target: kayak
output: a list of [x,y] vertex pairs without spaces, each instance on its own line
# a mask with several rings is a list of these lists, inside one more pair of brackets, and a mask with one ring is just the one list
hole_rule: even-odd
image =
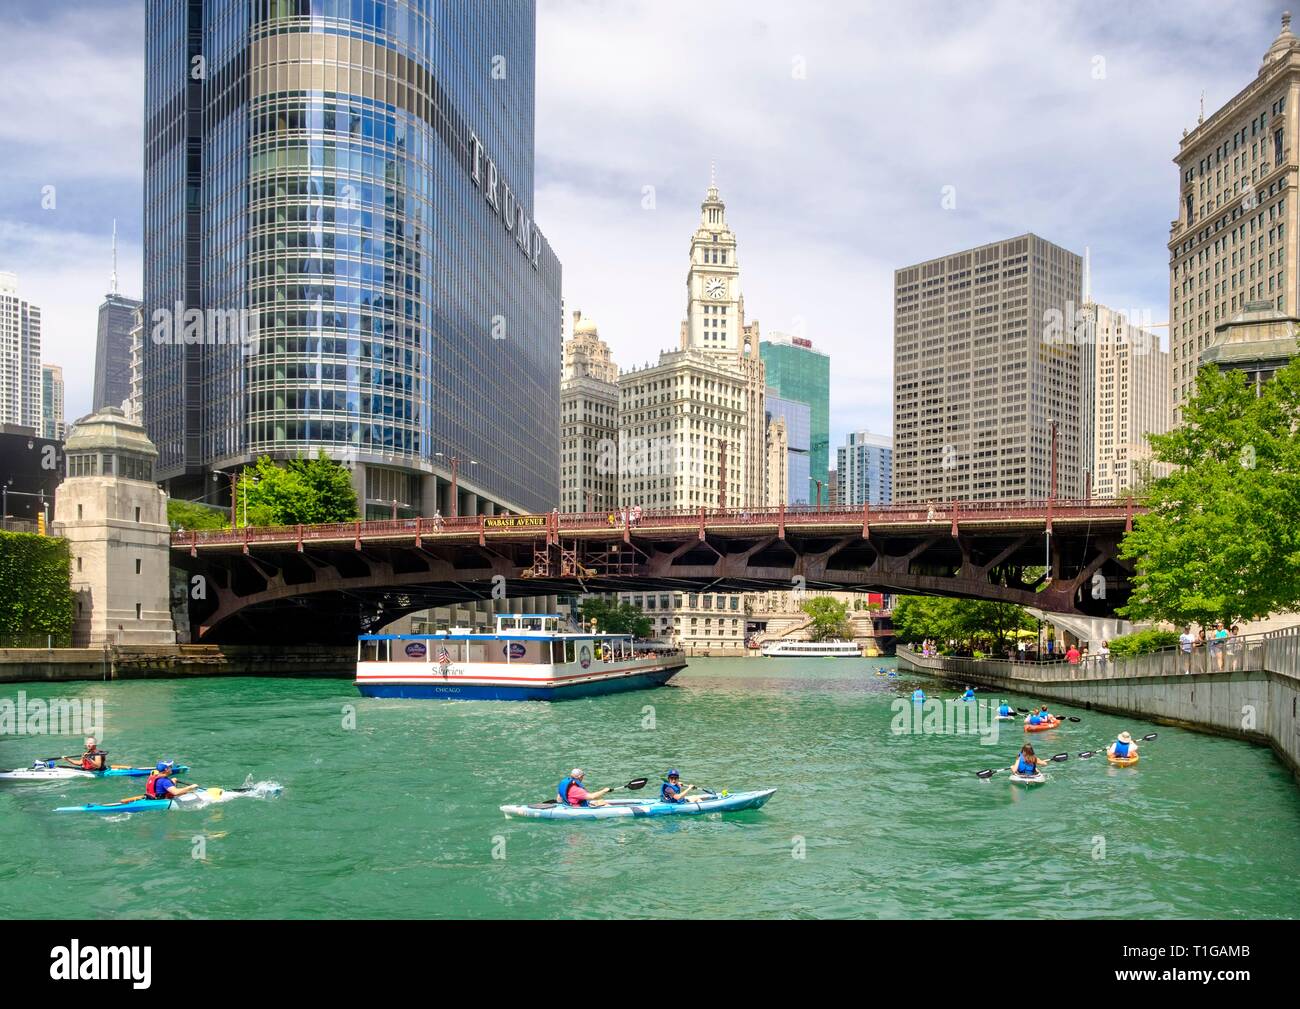
[[81,812],[111,814],[170,809],[191,808],[195,809],[251,795],[264,796],[278,795],[282,789],[279,785],[260,784],[254,787],[234,789],[201,788],[173,799],[155,799],[141,798],[126,802],[81,805],[55,808],[54,812]]
[[1016,720],[1018,716],[1014,714],[1009,715],[997,715],[996,717],[998,721],[1012,721]]
[[764,805],[777,789],[770,789],[730,793],[719,793],[696,802],[668,803],[656,800],[615,799],[600,807],[575,807],[541,803],[533,804],[504,805],[499,808],[507,816],[563,820],[580,820],[625,817],[648,817],[701,814],[756,809]]
[[1024,727],[1026,732],[1041,732],[1056,728],[1061,724],[1059,720],[1054,720],[1048,723],[1035,726],[1026,722]]
[[1140,758],[1140,754],[1133,754],[1132,756],[1123,758],[1114,756],[1108,752],[1106,756],[1109,763],[1115,766],[1127,767],[1135,765]]
[[[59,766],[51,762],[41,762],[27,768],[22,768],[7,772],[0,773],[0,780],[21,780],[36,781],[65,780],[83,778],[145,777],[155,769],[151,768],[112,767],[102,771],[95,771],[65,766]],[[178,773],[187,773],[190,767],[179,765],[173,769]]]
[[1010,774],[1010,781],[1015,784],[1030,785],[1042,784],[1048,779],[1040,772],[1031,776],[1027,776],[1014,773]]

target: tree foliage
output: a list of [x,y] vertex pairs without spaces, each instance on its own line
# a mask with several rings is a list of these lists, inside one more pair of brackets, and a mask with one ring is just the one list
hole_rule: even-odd
[[1300,367],[1299,358],[1283,369],[1257,395],[1240,372],[1221,373],[1211,365],[1198,372],[1196,395],[1184,405],[1184,425],[1169,433],[1150,437],[1156,459],[1176,467],[1170,475],[1152,481],[1142,499],[1150,511],[1136,519],[1134,529],[1123,541],[1120,555],[1137,563],[1133,594],[1120,614],[1132,620],[1164,620],[1179,624],[1233,623],[1295,608],[1300,602]]
[[811,641],[850,640],[852,633],[848,619],[849,605],[830,597],[815,597],[802,603],[800,608],[812,621],[809,631]]
[[358,517],[358,503],[349,470],[331,459],[321,450],[315,458],[293,459],[282,465],[265,456],[259,458],[255,466],[241,474],[237,492],[237,515],[240,522],[255,526],[327,523],[349,521]]
[[652,621],[644,613],[641,608],[631,603],[606,600],[600,597],[592,596],[581,601],[580,608],[581,617],[585,626],[590,627],[592,619],[597,620],[597,628],[600,633],[631,634],[645,639],[652,634]]
[[1147,654],[1176,646],[1179,642],[1179,633],[1154,629],[1149,629],[1115,638],[1108,643],[1111,655],[1124,656]]
[[1033,629],[1037,623],[1023,608],[1012,604],[977,600],[937,597],[902,596],[895,600],[892,619],[897,640],[904,642],[918,642],[929,638],[944,645],[951,640],[972,653],[980,644],[992,651],[1000,651],[1015,643],[1016,632]]
[[67,540],[30,534],[0,531],[0,647],[43,647],[51,637],[55,646],[70,646],[75,604],[70,584],[70,557]]
[[205,506],[196,502],[173,498],[169,498],[167,505],[168,520],[172,529],[198,530],[227,528],[229,524],[229,515],[227,510]]

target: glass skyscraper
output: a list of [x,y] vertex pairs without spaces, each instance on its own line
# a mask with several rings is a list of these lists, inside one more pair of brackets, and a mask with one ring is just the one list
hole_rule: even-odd
[[[786,503],[805,505],[815,503],[815,490],[810,492],[810,486],[815,486],[810,479],[810,419],[811,411],[808,404],[775,396],[775,390],[768,388],[764,401],[768,424],[777,419],[784,420],[786,427],[787,449],[786,453],[787,479]],[[827,503],[829,490],[823,483],[822,502]]]
[[[159,449],[158,474],[178,493],[211,493],[209,470],[238,468],[264,453],[281,459],[324,449],[352,466],[369,515],[508,509],[544,511],[558,504],[560,265],[533,219],[535,8],[533,2],[483,3],[478,0],[148,0],[146,57],[145,316],[142,404],[145,425]],[[459,508],[449,497],[453,458],[459,463]]]
[[120,407],[130,397],[130,383],[131,331],[140,302],[123,297],[115,292],[107,295],[99,308],[92,407],[92,412],[96,412],[106,406]]
[[829,501],[829,355],[813,348],[811,341],[801,338],[774,334],[760,343],[760,355],[766,366],[766,383],[781,398],[807,404],[810,412],[808,468],[809,491],[799,497],[812,503],[816,498],[816,483],[821,480],[823,504]]
[[893,436],[875,435],[866,431],[849,433],[845,444],[837,448],[837,469],[839,504],[848,507],[867,505],[887,505],[892,503]]

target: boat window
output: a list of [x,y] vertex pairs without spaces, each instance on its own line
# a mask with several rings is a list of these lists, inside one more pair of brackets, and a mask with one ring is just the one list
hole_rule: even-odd
[[564,661],[564,645],[562,641],[554,640],[550,643],[551,657],[552,664],[562,664]]
[[566,639],[565,644],[565,652],[566,662],[571,663],[576,661],[576,642],[572,639]]

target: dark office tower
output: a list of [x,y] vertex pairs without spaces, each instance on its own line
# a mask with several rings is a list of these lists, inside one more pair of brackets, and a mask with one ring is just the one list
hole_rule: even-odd
[[112,246],[112,271],[110,289],[99,309],[96,348],[92,411],[96,412],[107,406],[120,407],[131,395],[131,331],[142,302],[121,296],[118,290],[117,255],[117,228],[114,220]]
[[263,454],[285,459],[323,449],[351,466],[368,515],[548,509],[558,504],[560,265],[533,220],[535,6],[531,2],[488,3],[466,0],[147,0],[145,184],[145,316],[142,405],[146,427],[159,450],[158,473],[176,494],[211,495],[214,470],[235,470]]

